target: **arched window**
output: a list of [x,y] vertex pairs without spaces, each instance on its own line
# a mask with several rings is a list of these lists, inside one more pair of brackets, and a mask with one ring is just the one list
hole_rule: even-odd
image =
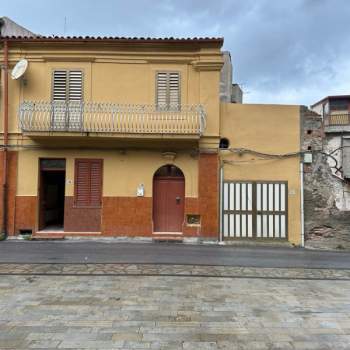
[[168,164],[161,167],[155,172],[154,177],[180,177],[184,178],[184,176],[183,172],[179,168],[174,165],[170,164]]

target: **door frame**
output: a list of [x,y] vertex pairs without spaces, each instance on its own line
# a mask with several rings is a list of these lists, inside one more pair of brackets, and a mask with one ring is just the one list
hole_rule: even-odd
[[[41,200],[42,200],[43,194],[43,178],[42,173],[45,172],[64,172],[64,175],[66,175],[66,159],[64,158],[45,157],[41,157],[39,158],[38,167],[38,180],[37,209],[37,220],[36,231],[39,231],[44,229],[43,208]],[[41,166],[42,160],[63,160],[65,163],[64,168],[47,168]],[[63,222],[63,228],[64,226],[64,220]],[[65,180],[66,182],[66,178],[65,176]],[[65,194],[64,192],[64,196],[65,198]]]
[[[183,228],[185,220],[185,199],[186,195],[185,188],[186,184],[184,175],[180,168],[176,167],[182,172],[182,176],[156,176],[156,173],[154,174],[153,179],[152,186],[153,184],[152,193],[152,232],[154,235],[161,234],[178,235],[182,235],[183,233]],[[155,192],[155,184],[157,180],[157,179],[166,180],[172,180],[177,182],[181,181],[183,184],[183,209],[181,225],[181,231],[155,231],[155,199],[156,201]]]

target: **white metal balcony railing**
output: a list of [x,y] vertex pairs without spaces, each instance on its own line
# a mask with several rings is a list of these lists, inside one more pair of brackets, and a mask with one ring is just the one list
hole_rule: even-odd
[[205,111],[201,105],[184,105],[165,108],[153,105],[131,105],[108,103],[84,102],[72,101],[68,102],[56,101],[52,102],[46,101],[25,101],[21,103],[19,111],[19,123],[20,127],[23,132],[75,132],[108,133],[153,134],[179,134],[200,135],[204,132],[206,121]]

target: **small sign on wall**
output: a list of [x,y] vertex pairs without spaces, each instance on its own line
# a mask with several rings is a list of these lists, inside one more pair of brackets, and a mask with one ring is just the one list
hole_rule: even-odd
[[143,184],[139,184],[137,188],[137,194],[136,192],[137,197],[143,197],[144,195],[145,189],[144,191],[144,186]]

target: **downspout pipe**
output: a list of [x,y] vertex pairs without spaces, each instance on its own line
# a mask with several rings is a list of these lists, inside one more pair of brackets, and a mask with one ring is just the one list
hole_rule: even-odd
[[219,178],[219,244],[224,244],[223,237],[223,197],[222,199],[223,193],[223,189],[224,169],[224,165],[222,161],[220,161]]
[[2,216],[1,239],[3,240],[7,239],[8,235],[7,227],[8,221],[7,222],[8,212],[8,185],[7,181],[8,173],[8,65],[9,61],[8,56],[8,41],[4,39],[3,46],[3,54],[4,60],[2,69],[3,69],[4,82],[3,89],[3,127],[3,161],[2,196]]
[[304,232],[305,228],[304,215],[304,170],[303,161],[301,161],[300,164],[300,208],[301,228],[301,247],[304,247],[305,245],[305,236]]

